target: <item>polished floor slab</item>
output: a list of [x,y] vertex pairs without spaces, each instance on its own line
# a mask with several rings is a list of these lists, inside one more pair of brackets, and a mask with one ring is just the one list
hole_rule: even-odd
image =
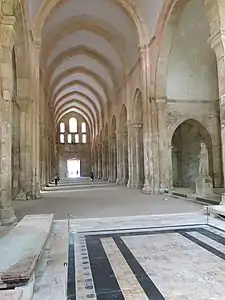
[[144,229],[120,229],[85,232],[74,232],[70,234],[73,245],[73,257],[74,273],[68,274],[74,278],[68,287],[70,291],[70,299],[111,299],[128,300],[132,299],[149,300],[189,300],[224,299],[225,289],[225,232],[210,225],[201,225],[194,223],[191,225],[169,225]]
[[[34,300],[66,299],[77,300],[86,300],[90,299],[99,300],[148,300],[223,300],[225,293],[225,223],[221,220],[210,217],[207,225],[204,213],[180,214],[170,216],[166,215],[156,216],[143,216],[116,218],[90,219],[77,220],[71,218],[69,224],[64,220],[55,222],[53,228],[53,240],[46,259],[46,269],[40,272],[35,289]],[[68,266],[63,265],[68,260]]]

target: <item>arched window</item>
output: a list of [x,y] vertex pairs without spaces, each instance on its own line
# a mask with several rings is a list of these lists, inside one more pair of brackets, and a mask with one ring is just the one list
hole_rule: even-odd
[[73,117],[72,116],[69,120],[69,132],[72,133],[76,133],[77,131],[77,119]]
[[78,144],[79,142],[79,134],[75,134],[75,143]]
[[67,139],[68,143],[71,144],[72,142],[72,135],[70,134],[68,134]]
[[65,123],[61,122],[60,125],[60,133],[65,133]]
[[82,134],[82,143],[85,144],[87,143],[87,135],[86,134]]
[[60,143],[63,144],[65,143],[64,134],[60,134]]
[[82,133],[86,133],[86,124],[87,123],[83,122],[82,121],[81,128]]

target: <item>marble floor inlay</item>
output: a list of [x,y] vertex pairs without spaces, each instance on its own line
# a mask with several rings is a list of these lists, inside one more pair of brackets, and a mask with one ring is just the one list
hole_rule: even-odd
[[99,300],[164,300],[212,300],[216,299],[223,300],[225,293],[225,232],[209,225],[191,225],[187,226],[168,226],[164,228],[134,229],[121,229],[86,232],[70,232],[68,259],[68,276],[67,293],[68,299],[86,300],[90,299]]

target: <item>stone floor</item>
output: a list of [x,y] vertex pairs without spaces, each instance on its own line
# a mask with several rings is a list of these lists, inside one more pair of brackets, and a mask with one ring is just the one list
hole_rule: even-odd
[[[215,225],[225,230],[225,223],[219,220],[210,219],[210,225],[206,224],[206,216],[201,213],[191,213],[187,214],[164,215],[89,219],[71,219],[68,233],[67,220],[55,221],[53,228],[54,236],[50,250],[46,258],[48,267],[38,275],[35,289],[34,300],[50,300],[75,299],[84,300],[92,299],[99,300],[128,300],[132,299],[143,300],[223,300],[225,291],[225,231],[214,227]],[[68,249],[68,269],[64,266],[67,256]]]
[[[78,300],[148,300],[224,300],[225,288],[225,230],[225,223],[221,220],[216,220],[210,217],[210,225],[206,224],[207,220],[202,206],[193,202],[160,195],[148,196],[134,190],[130,190],[124,187],[102,185],[93,187],[83,184],[78,186],[62,184],[56,188],[50,187],[43,195],[42,199],[29,202],[13,202],[18,219],[27,214],[55,213],[52,237],[46,249],[37,273],[33,300],[61,300],[65,299]],[[69,212],[71,216],[69,222],[69,229],[67,218]],[[214,225],[222,229],[215,229]],[[68,261],[68,266],[64,263]]]
[[[16,214],[19,219],[28,214],[32,214],[55,213],[55,219],[66,219],[68,213],[70,213],[78,218],[126,216],[149,214],[166,214],[186,212],[193,212],[201,209],[202,206],[187,200],[176,199],[172,197],[168,197],[161,195],[146,195],[136,190],[131,190],[124,187],[103,185],[91,187],[89,182],[89,186],[83,187],[79,189],[77,186],[60,186],[55,189],[51,188],[42,193],[43,198],[35,201],[22,202],[20,201],[14,201],[13,204]],[[168,198],[168,201],[163,200]]]

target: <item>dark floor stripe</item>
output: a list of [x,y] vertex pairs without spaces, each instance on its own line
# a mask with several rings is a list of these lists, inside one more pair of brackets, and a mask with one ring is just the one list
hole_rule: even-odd
[[192,236],[185,232],[180,232],[181,235],[198,245],[215,255],[224,260],[225,260],[225,254],[218,250],[212,247],[204,242],[203,242],[200,240]]
[[178,228],[169,229],[161,230],[143,231],[138,231],[115,233],[104,233],[96,235],[92,235],[92,234],[85,236],[94,239],[99,238],[116,237],[121,236],[119,237],[128,236],[126,237],[133,236],[138,236],[149,235],[162,234],[175,233],[179,233],[184,231],[187,232],[196,231],[196,229],[195,227],[191,228],[190,227],[181,229],[183,228],[178,227]]
[[86,237],[86,243],[90,262],[92,273],[96,294],[97,300],[108,299],[125,300],[115,276],[101,242],[99,238]]
[[136,277],[139,283],[144,291],[148,297],[149,300],[165,300],[165,299],[153,282],[146,273],[142,267],[136,259],[130,250],[119,236],[113,237],[116,244],[120,250],[126,261],[129,266]]
[[216,226],[212,224],[207,224],[207,226],[217,230],[221,232],[225,233],[225,230],[221,228],[219,228]]
[[207,230],[203,228],[198,228],[200,229],[196,229],[196,231],[209,238],[225,246],[225,238],[213,232]]
[[69,238],[68,255],[68,264],[67,283],[67,299],[70,300],[76,300],[76,282],[75,277],[76,279],[75,268],[75,253],[74,238],[73,234],[69,234]]

